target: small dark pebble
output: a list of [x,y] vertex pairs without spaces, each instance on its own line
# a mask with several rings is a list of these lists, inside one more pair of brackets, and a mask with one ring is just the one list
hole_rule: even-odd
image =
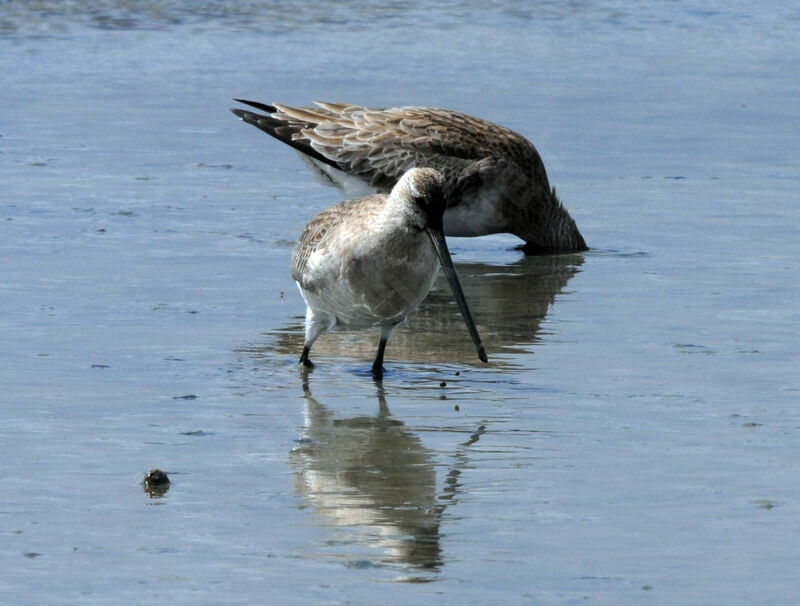
[[170,483],[170,481],[166,473],[158,469],[153,469],[145,474],[143,481],[146,487],[149,486],[159,486],[166,485]]
[[23,555],[27,558],[34,558],[39,557],[43,554],[36,552],[24,552]]
[[96,369],[105,369],[110,368],[110,366],[105,364],[93,364],[92,363],[91,368]]
[[455,371],[454,375],[456,376],[460,376],[460,371]]
[[173,396],[173,399],[178,400],[194,400],[198,398],[199,397],[193,394],[187,394],[189,395],[177,396]]
[[647,591],[648,591],[652,590],[652,586],[646,584],[641,587],[642,590]]
[[163,497],[169,489],[170,483],[166,473],[158,469],[151,469],[145,476],[143,482],[143,487],[148,496],[155,499]]
[[457,413],[460,409],[460,408],[458,404],[457,403],[454,407],[454,409]]
[[440,383],[440,387],[445,387],[447,386],[447,382],[443,380]]

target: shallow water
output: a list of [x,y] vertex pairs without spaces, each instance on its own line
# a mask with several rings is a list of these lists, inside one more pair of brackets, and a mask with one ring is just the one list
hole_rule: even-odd
[[[0,12],[0,302],[0,450],[5,472],[0,492],[0,603],[215,603],[722,604],[789,603],[799,593],[800,444],[798,324],[800,317],[800,144],[798,11],[781,5],[718,4],[703,12],[681,1],[629,10],[626,3],[436,3],[409,10],[394,3],[158,3],[5,3]],[[292,153],[228,113],[232,96],[300,104],[319,98],[377,105],[427,104],[459,109],[515,128],[536,142],[554,183],[592,249],[584,254],[524,258],[510,235],[449,242],[491,363],[480,364],[443,281],[389,343],[382,386],[367,373],[378,335],[345,333],[323,336],[313,350],[316,367],[306,376],[297,369],[304,308],[287,269],[292,242],[311,215],[339,199],[337,191],[319,187]],[[168,492],[151,499],[139,483],[153,466],[170,473]]]

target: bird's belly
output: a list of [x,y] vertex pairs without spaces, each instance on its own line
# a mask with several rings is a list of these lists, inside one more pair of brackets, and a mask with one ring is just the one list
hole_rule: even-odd
[[386,258],[364,258],[351,260],[336,279],[327,281],[312,290],[300,289],[307,303],[316,313],[322,313],[336,320],[335,325],[347,328],[362,328],[379,325],[389,325],[399,323],[420,304],[430,290],[438,271],[438,261],[431,246],[431,251],[426,250],[414,260],[406,263],[387,262]]
[[366,182],[358,177],[345,173],[306,155],[298,151],[299,157],[308,167],[317,182],[340,189],[348,199],[352,199],[370,195],[376,192],[376,189],[372,187]]

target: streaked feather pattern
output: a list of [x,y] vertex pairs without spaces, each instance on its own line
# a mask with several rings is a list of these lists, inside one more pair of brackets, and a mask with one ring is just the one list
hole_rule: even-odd
[[443,174],[449,204],[445,217],[445,234],[456,236],[476,236],[502,232],[513,233],[524,240],[530,252],[555,252],[587,249],[586,244],[575,223],[550,186],[544,165],[535,147],[523,136],[509,129],[463,113],[438,108],[408,107],[377,109],[343,103],[316,102],[316,107],[295,107],[277,103],[273,105],[239,100],[266,113],[232,109],[236,115],[297,150],[331,182],[351,193],[344,175],[354,177],[377,192],[388,192],[406,171],[414,167],[431,167]]

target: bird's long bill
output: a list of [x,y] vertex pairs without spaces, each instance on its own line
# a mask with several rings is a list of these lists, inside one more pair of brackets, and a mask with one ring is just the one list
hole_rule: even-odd
[[470,311],[452,261],[445,239],[442,229],[429,226],[426,230],[433,244],[441,265],[460,310],[462,316],[466,324],[476,348],[480,360],[484,362],[488,361],[487,356]]

